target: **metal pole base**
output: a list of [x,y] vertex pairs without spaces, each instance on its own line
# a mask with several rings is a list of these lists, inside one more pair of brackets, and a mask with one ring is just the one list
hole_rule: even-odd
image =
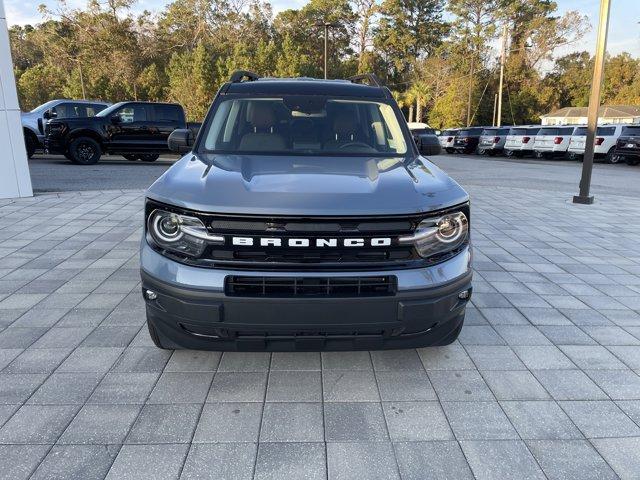
[[593,204],[594,202],[594,197],[592,196],[583,196],[577,195],[573,197],[573,203],[582,204]]

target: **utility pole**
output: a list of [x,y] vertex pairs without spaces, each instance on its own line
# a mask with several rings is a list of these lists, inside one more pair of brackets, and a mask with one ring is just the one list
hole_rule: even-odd
[[324,79],[328,79],[328,69],[327,64],[328,66],[328,34],[329,24],[325,22],[324,27]]
[[472,92],[474,84],[474,80],[473,76],[474,70],[474,55],[472,52],[469,80],[468,95],[467,111],[466,124],[468,128],[470,126],[471,112]]
[[503,89],[504,73],[504,69],[506,58],[506,52],[507,30],[507,26],[506,23],[503,27],[500,66],[500,74],[498,96],[497,106],[496,121],[496,126],[499,127],[501,126],[501,115],[502,107]]
[[497,106],[498,96],[497,92],[494,96],[493,116],[492,126],[496,126],[496,116]]
[[594,67],[588,111],[587,135],[583,160],[581,180],[579,186],[579,195],[573,197],[573,203],[592,204],[595,198],[589,195],[593,167],[594,149],[594,144],[598,118],[598,111],[600,103],[600,95],[604,74],[604,59],[606,51],[606,47],[608,31],[608,24],[610,9],[610,0],[601,0]]
[[328,79],[328,33],[330,28],[334,28],[339,27],[339,24],[326,22],[316,23],[315,27],[324,27],[324,79]]

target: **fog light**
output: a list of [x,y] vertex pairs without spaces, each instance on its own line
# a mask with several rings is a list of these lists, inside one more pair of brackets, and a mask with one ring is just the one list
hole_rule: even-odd
[[153,300],[157,299],[157,293],[151,290],[145,290],[145,295],[148,300]]
[[464,300],[469,298],[470,296],[470,291],[468,290],[464,290],[466,291],[463,291],[458,294],[458,298]]

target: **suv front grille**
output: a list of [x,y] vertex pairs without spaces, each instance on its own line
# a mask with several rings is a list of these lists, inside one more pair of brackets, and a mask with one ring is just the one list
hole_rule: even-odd
[[[214,214],[189,211],[147,200],[146,211],[147,216],[156,208],[197,216],[207,227],[210,234],[224,237],[224,244],[209,245],[201,256],[196,259],[166,251],[162,253],[183,263],[201,267],[246,270],[342,271],[374,271],[421,267],[435,262],[430,259],[425,259],[419,256],[413,245],[400,243],[397,238],[413,234],[418,225],[428,214],[349,217],[312,217],[237,215]],[[429,213],[430,217],[450,211],[462,210],[469,217],[468,206],[464,205]],[[232,240],[237,237],[251,238],[253,243],[238,245]],[[308,246],[291,246],[289,239],[308,240]],[[281,246],[262,245],[261,239],[278,239]],[[362,239],[362,245],[350,246],[345,245],[348,239]],[[335,244],[318,246],[317,242],[322,239],[331,239]],[[383,238],[385,243],[374,243]]]
[[364,297],[395,295],[397,287],[397,278],[393,276],[351,277],[275,277],[253,276],[227,276],[225,282],[225,292],[228,296],[245,297]]

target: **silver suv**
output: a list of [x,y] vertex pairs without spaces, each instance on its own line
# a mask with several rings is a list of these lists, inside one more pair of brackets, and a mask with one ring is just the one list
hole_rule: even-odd
[[29,159],[34,154],[37,149],[43,148],[45,133],[45,125],[48,120],[52,118],[87,117],[92,117],[110,105],[109,103],[96,101],[57,99],[45,103],[28,112],[22,112],[21,117],[26,149]]
[[147,190],[141,256],[142,293],[146,303],[147,322],[151,338],[158,347],[224,350],[365,350],[451,344],[459,335],[472,291],[469,195],[439,168],[420,155],[401,112],[390,91],[371,75],[342,80],[292,79],[265,79],[241,70],[222,86],[195,140],[190,130],[175,130],[169,138],[169,148],[184,155]]

